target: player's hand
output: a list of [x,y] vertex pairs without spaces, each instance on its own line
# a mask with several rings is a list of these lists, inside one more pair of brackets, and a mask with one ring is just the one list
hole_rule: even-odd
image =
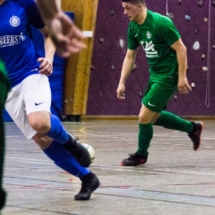
[[65,57],[69,57],[71,53],[77,53],[81,51],[82,49],[86,48],[86,45],[80,40],[85,38],[85,37],[82,32],[65,13],[61,11],[61,12],[58,13],[58,15],[48,22],[47,21],[47,25],[49,29],[51,37],[57,49],[56,51],[60,56]]
[[117,98],[122,100],[125,99],[125,85],[123,84],[119,84],[116,92],[117,94]]
[[192,89],[187,80],[187,78],[179,78],[178,85],[178,90],[180,93],[181,94],[188,94],[190,90],[191,92],[192,90]]
[[39,62],[41,63],[39,69],[40,67],[39,73],[42,74],[47,75],[45,76],[50,76],[52,74],[53,68],[52,63],[49,59],[45,58],[39,58],[38,61]]

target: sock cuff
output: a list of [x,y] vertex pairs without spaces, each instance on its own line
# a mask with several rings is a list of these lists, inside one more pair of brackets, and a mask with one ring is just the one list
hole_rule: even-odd
[[81,177],[80,176],[80,180],[83,181],[81,182],[90,180],[95,177],[95,174],[94,173],[90,171],[90,172],[85,175]]
[[140,129],[144,129],[152,127],[152,123],[144,124],[139,123],[139,127]]

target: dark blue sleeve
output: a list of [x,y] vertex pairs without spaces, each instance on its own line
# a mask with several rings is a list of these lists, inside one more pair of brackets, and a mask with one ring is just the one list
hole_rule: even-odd
[[34,0],[18,0],[19,4],[23,6],[24,7],[29,21],[29,25],[33,25],[35,28],[40,29],[46,26],[45,25],[45,24],[43,20],[40,12],[36,1]]

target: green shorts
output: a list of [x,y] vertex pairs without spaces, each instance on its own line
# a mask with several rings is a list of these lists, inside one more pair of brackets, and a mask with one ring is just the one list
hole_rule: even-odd
[[166,108],[168,102],[172,95],[176,92],[177,88],[177,84],[175,83],[171,83],[168,85],[167,83],[163,84],[161,83],[157,83],[149,81],[149,82],[145,90],[143,99],[142,100],[142,104],[147,107],[151,111],[160,113],[162,110]]

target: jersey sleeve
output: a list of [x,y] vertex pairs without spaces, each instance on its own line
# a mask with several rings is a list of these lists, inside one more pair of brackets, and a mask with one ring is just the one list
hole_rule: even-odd
[[127,37],[128,43],[127,48],[131,50],[134,50],[138,48],[139,44],[138,40],[135,38],[135,34],[132,23],[130,23],[128,28]]
[[29,24],[34,26],[34,27],[38,29],[43,29],[41,28],[45,27],[45,23],[44,23],[43,19],[39,10],[39,8],[36,1],[34,0],[25,0],[25,10],[27,14],[29,20]]
[[163,38],[166,43],[170,46],[174,44],[177,40],[181,38],[180,34],[174,24],[171,19],[167,17],[163,17],[158,24],[158,26],[157,31],[160,37]]

